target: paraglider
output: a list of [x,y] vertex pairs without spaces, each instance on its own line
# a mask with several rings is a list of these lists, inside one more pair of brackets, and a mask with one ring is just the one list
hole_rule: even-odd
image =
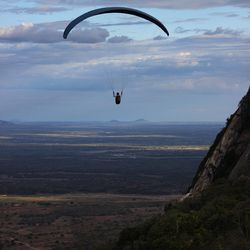
[[[117,13],[133,15],[147,20],[158,26],[168,37],[169,33],[167,29],[159,20],[152,16],[142,11],[136,9],[125,7],[106,7],[104,8],[100,8],[87,12],[84,14],[78,17],[69,23],[65,29],[63,34],[63,38],[66,40],[71,30],[78,24],[88,18],[95,16],[104,14]],[[115,95],[115,93],[113,90],[113,97],[115,97],[115,102],[116,104],[120,104],[122,95],[123,92],[121,90],[121,95],[118,91]]]
[[115,98],[115,102],[117,105],[121,103],[121,98],[123,94],[123,91],[121,91],[121,95],[118,91],[115,95],[115,93],[113,90],[113,97]]

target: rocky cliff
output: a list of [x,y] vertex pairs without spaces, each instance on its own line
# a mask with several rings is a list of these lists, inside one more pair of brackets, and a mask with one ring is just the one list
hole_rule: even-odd
[[197,172],[189,189],[187,196],[195,196],[199,194],[218,178],[225,178],[233,181],[239,177],[250,172],[250,87],[248,91],[239,104],[239,106],[235,113],[227,120],[227,124],[217,136],[207,155],[201,163]]

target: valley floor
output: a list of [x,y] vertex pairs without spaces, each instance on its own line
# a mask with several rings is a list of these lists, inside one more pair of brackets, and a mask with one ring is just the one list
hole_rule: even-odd
[[0,196],[0,249],[14,249],[18,250],[35,249],[92,249],[99,245],[104,241],[116,239],[123,228],[135,225],[155,215],[163,213],[164,206],[168,201],[177,199],[179,195],[160,196],[138,195],[97,194],[89,194],[78,194],[30,196],[10,196],[4,195]]

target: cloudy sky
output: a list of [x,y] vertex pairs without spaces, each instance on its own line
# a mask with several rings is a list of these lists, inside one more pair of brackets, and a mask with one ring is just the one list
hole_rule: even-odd
[[[143,0],[124,1],[101,0],[0,0],[0,15],[1,19],[0,38],[0,120],[37,121],[85,121],[132,120],[143,118],[152,121],[223,121],[235,110],[240,99],[246,92],[250,84],[250,0],[244,0]],[[79,25],[71,32],[67,40],[62,38],[63,30],[71,20],[90,10],[106,6],[124,6],[141,9],[162,21],[169,30],[169,38],[156,26],[142,19],[130,15],[112,14],[90,18]],[[119,91],[124,88],[122,104],[118,106],[113,103],[112,90]]]

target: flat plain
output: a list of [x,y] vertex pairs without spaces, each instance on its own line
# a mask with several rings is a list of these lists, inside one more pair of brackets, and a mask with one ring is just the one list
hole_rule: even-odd
[[134,225],[163,212],[164,206],[168,201],[177,199],[181,193],[185,192],[201,160],[204,156],[222,124],[165,124],[143,123],[123,123],[111,122],[109,123],[26,123],[0,126],[0,249],[92,249],[106,241],[114,239],[123,228]]

